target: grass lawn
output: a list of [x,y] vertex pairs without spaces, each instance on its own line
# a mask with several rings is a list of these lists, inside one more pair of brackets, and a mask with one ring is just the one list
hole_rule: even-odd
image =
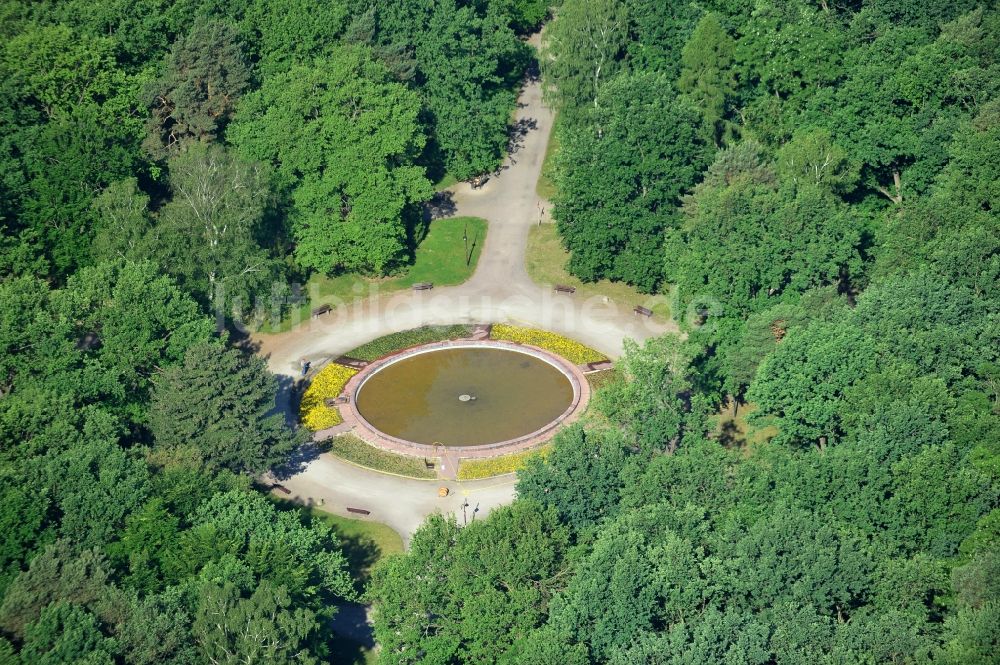
[[554,157],[559,148],[556,129],[554,120],[554,126],[549,136],[540,176],[536,184],[536,192],[538,196],[544,199],[551,200],[555,193],[555,186],[550,176]]
[[[311,277],[303,289],[308,301],[297,307],[291,308],[277,325],[265,324],[261,330],[265,333],[276,333],[288,331],[298,323],[309,320],[312,309],[325,304],[336,306],[348,304],[376,293],[387,293],[406,289],[418,282],[432,282],[437,286],[455,285],[466,281],[474,271],[485,239],[488,224],[484,219],[472,217],[455,217],[432,221],[427,235],[416,250],[414,263],[398,276],[383,278],[370,278],[355,274],[346,274],[333,277],[317,274]],[[469,253],[467,257],[464,236],[468,229]]]
[[757,409],[756,405],[752,403],[741,405],[734,418],[734,404],[730,401],[722,407],[715,417],[716,422],[715,435],[720,442],[727,446],[750,446],[768,441],[778,433],[777,427],[767,424],[752,424],[747,423],[747,417]]
[[623,283],[604,280],[593,283],[585,283],[568,273],[565,268],[570,254],[562,247],[555,224],[547,223],[531,227],[529,235],[526,262],[529,276],[536,282],[542,284],[562,284],[577,287],[576,296],[584,298],[603,296],[615,302],[631,308],[637,305],[650,307],[656,317],[666,320],[670,319],[670,308],[667,296],[652,296],[644,294]]
[[[436,220],[431,223],[428,234],[416,250],[414,263],[403,275],[382,280],[382,290],[394,290],[411,287],[414,283],[429,281],[438,286],[445,286],[459,284],[467,280],[474,271],[487,233],[487,223],[485,219],[473,217],[456,217]],[[468,252],[467,256],[464,236],[468,232]]]

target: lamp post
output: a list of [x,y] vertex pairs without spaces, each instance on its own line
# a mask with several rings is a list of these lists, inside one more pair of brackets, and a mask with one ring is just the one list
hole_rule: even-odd
[[464,231],[463,236],[465,247],[466,265],[468,266],[471,260],[468,243],[468,222],[466,221],[464,225]]

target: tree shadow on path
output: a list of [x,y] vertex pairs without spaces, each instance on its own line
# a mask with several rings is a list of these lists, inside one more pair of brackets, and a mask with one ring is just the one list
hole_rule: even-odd
[[441,191],[435,193],[431,200],[424,204],[423,221],[428,222],[438,219],[452,217],[457,213],[457,206],[454,200],[453,193],[449,191]]

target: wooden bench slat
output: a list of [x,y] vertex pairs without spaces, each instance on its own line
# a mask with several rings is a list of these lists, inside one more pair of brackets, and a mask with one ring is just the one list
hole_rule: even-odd
[[350,507],[345,508],[349,513],[365,515],[369,515],[371,511],[365,509]]

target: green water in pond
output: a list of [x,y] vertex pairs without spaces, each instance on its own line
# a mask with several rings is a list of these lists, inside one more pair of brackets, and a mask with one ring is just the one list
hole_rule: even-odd
[[356,399],[357,408],[365,419],[380,431],[402,439],[430,445],[463,446],[483,445],[520,437],[541,428],[561,415],[572,402],[573,389],[567,377],[551,364],[527,354],[499,349],[473,347],[441,350],[418,354],[393,363],[373,374],[363,385]]

